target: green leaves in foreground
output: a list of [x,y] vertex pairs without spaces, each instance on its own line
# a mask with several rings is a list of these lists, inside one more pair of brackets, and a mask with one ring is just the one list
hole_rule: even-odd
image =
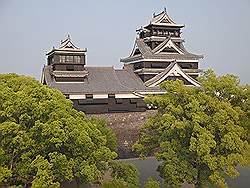
[[78,182],[89,182],[98,181],[102,176],[104,170],[108,168],[108,163],[117,157],[116,153],[112,151],[115,147],[114,138],[112,142],[107,139],[113,136],[107,129],[104,123],[101,127],[98,120],[88,120],[84,114],[73,109],[71,101],[66,99],[59,91],[51,89],[28,77],[11,74],[0,75],[0,185],[17,185],[37,187],[59,187],[60,183],[64,181],[70,181],[74,179]]
[[132,164],[127,163],[119,161],[114,161],[110,163],[110,168],[112,180],[104,182],[101,187],[104,188],[138,188],[139,186],[139,175],[138,171],[134,165]]
[[229,75],[218,77],[211,71],[208,71],[200,78],[203,88],[185,87],[181,81],[168,81],[162,84],[162,88],[166,90],[167,94],[161,95],[151,96],[146,99],[148,103],[151,103],[158,107],[158,114],[148,120],[142,129],[142,133],[140,139],[134,147],[140,152],[141,156],[153,152],[161,164],[157,169],[167,185],[178,186],[186,182],[197,186],[213,184],[222,187],[227,187],[225,180],[226,176],[236,178],[239,174],[236,167],[239,166],[249,165],[249,150],[250,96],[249,86],[240,86],[239,82],[235,76]]

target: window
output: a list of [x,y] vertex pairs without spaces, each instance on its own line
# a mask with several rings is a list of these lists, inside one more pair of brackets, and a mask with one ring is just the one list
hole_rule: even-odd
[[115,94],[108,94],[108,98],[115,98]]
[[68,63],[69,62],[73,62],[73,56],[66,56],[65,62]]
[[184,63],[180,64],[180,67],[184,69],[191,69],[192,68],[192,64],[188,63]]
[[93,99],[93,94],[87,94],[85,95],[86,99]]
[[159,63],[151,63],[151,68],[163,68],[163,64]]
[[74,71],[74,66],[72,65],[67,65],[66,67],[66,71]]
[[124,99],[119,98],[117,99],[116,100],[116,104],[122,104],[123,100]]
[[80,63],[80,56],[74,56],[74,62],[76,63]]
[[59,56],[59,62],[61,63],[65,63],[65,56]]

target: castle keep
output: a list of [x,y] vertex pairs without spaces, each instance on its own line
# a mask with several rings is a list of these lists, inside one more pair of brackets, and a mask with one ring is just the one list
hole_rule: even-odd
[[163,94],[164,92],[159,88],[159,84],[166,80],[173,80],[178,79],[183,80],[186,85],[199,87],[200,85],[196,79],[199,75],[199,61],[203,56],[192,54],[186,50],[183,44],[184,40],[181,37],[181,30],[185,25],[174,23],[165,10],[156,15],[154,14],[152,19],[149,24],[137,30],[138,36],[135,41],[134,48],[129,56],[120,60],[124,65],[122,69],[115,69],[112,67],[90,67],[86,66],[86,57],[87,50],[76,47],[72,42],[69,36],[63,40],[58,48],[53,48],[47,55],[47,65],[43,68],[42,75],[42,83],[59,90],[68,98],[73,102],[75,108],[86,113],[132,112],[135,111],[144,111],[148,108],[142,99],[149,94]]

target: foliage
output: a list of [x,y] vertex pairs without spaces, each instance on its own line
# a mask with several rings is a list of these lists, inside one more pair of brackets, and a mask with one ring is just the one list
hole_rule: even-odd
[[32,182],[32,188],[59,188],[60,186],[60,184],[58,182],[54,183],[54,178],[53,173],[51,170],[52,165],[49,162],[39,155],[38,155],[34,161],[32,161],[31,166],[32,167],[37,169],[37,173],[36,173],[35,177]]
[[237,177],[239,173],[236,168],[238,164],[243,166],[249,164],[249,120],[250,97],[249,86],[240,86],[238,80],[235,76],[229,75],[218,77],[211,71],[207,71],[200,79],[203,86],[202,88],[188,87],[184,86],[182,81],[167,81],[160,86],[167,91],[164,95],[157,95],[148,97],[146,101],[158,107],[158,114],[148,120],[142,129],[142,133],[140,139],[134,146],[136,150],[140,152],[141,156],[154,152],[157,158],[161,163],[158,170],[167,185],[178,186],[185,182],[194,184],[198,187],[202,185],[214,184],[220,187],[227,187],[224,176]]
[[40,185],[44,185],[51,187],[58,187],[60,182],[65,181],[69,181],[75,179],[79,182],[91,182],[99,179],[105,168],[108,168],[108,162],[117,157],[117,154],[108,147],[112,145],[108,140],[111,134],[98,124],[98,121],[89,120],[84,114],[73,109],[71,101],[66,99],[60,92],[42,85],[33,79],[28,77],[10,74],[0,75],[0,173],[0,184],[17,185],[37,187],[44,187]]
[[116,179],[116,178],[111,181],[105,182],[101,185],[101,188],[138,188],[140,187],[132,184],[130,184],[121,179]]
[[118,161],[114,161],[110,163],[111,168],[112,172],[112,177],[115,179],[121,180],[127,184],[127,186],[134,187],[139,187],[139,174],[137,168],[132,164],[127,163]]
[[144,185],[144,188],[160,188],[160,184],[159,181],[155,180],[151,178],[147,179],[147,180]]
[[112,151],[116,151],[117,149],[117,139],[115,134],[111,129],[107,127],[107,123],[106,119],[102,118],[92,118],[89,120],[97,126],[97,127],[102,133],[106,135],[107,143],[106,142],[107,147],[111,149]]

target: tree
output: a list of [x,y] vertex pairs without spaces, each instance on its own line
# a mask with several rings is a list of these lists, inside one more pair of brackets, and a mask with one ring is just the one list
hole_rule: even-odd
[[249,164],[249,113],[250,103],[249,86],[240,86],[239,81],[235,76],[229,75],[218,77],[212,71],[208,71],[199,79],[202,84],[202,88],[188,87],[184,86],[182,81],[166,81],[160,86],[166,90],[166,94],[147,97],[146,101],[158,107],[158,113],[147,121],[147,123],[143,126],[140,138],[134,147],[143,156],[150,153],[154,153],[156,157],[161,163],[158,168],[160,175],[164,180],[167,185],[178,186],[185,182],[196,185],[196,187],[212,184],[222,187],[227,187],[225,180],[226,176],[233,177],[237,177],[239,173],[236,168],[239,164],[243,166]]
[[123,182],[124,186],[127,187],[131,188],[135,188],[139,187],[139,173],[136,167],[132,164],[127,163],[119,161],[114,161],[110,163],[110,165],[112,173],[112,178],[113,176],[114,180],[121,180],[117,183]]
[[84,114],[73,109],[71,101],[66,99],[59,91],[44,86],[30,77],[23,76],[19,76],[15,74],[5,74],[0,76],[0,175],[0,184],[29,186],[36,187],[43,187],[40,185],[45,185],[45,187],[58,187],[62,181],[70,181],[74,179],[78,182],[91,182],[96,181],[101,178],[103,171],[108,168],[108,163],[118,155],[107,146],[111,144],[106,140],[112,136],[103,123],[101,127],[96,120],[90,120]]
[[160,188],[160,183],[158,181],[151,178],[147,179],[147,180],[144,185],[144,188]]
[[107,128],[107,120],[103,118],[92,118],[94,117],[90,118],[91,122],[95,123],[95,124],[100,131],[104,134],[106,135],[107,143],[106,142],[107,147],[109,147],[112,151],[116,151],[117,149],[117,139],[115,134],[111,129]]

